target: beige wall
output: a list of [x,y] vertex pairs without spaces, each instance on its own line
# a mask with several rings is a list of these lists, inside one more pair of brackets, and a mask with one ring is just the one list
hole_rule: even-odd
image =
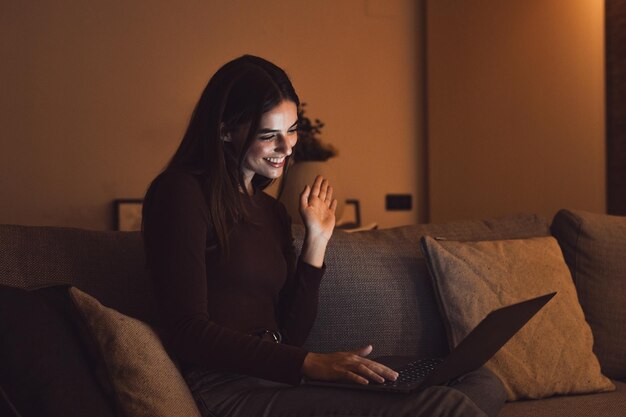
[[[364,223],[377,222],[383,227],[412,223],[427,216],[422,184],[424,133],[422,34],[420,1],[404,0],[237,1],[177,2],[88,2],[62,0],[6,3],[0,16],[2,93],[0,97],[0,223],[69,226],[97,229],[111,228],[112,199],[141,197],[149,181],[159,172],[177,147],[194,104],[211,74],[226,61],[247,52],[265,56],[287,69],[311,115],[325,121],[324,137],[341,151],[335,165],[339,167],[344,197],[361,199]],[[428,99],[430,220],[436,221],[493,216],[522,211],[537,212],[549,217],[560,207],[605,211],[603,28],[603,2],[596,0],[434,0],[428,2]],[[386,193],[408,193],[414,196],[414,209],[409,212],[385,212],[383,199]]]
[[604,15],[603,2],[598,0],[433,0],[428,2],[427,55],[430,216],[433,221],[495,216],[522,211],[536,212],[550,217],[560,208],[566,207],[605,212],[605,186]]
[[178,145],[193,106],[211,74],[224,62],[244,53],[260,54],[287,69],[310,115],[326,122],[323,137],[339,148],[344,197],[361,199],[364,222],[377,222],[383,227],[416,222],[418,212],[385,212],[383,199],[386,193],[418,194],[417,145],[423,143],[419,81],[422,76],[418,62],[421,41],[416,4],[413,0],[233,1],[125,1],[89,2],[74,0],[33,2],[4,2],[0,16],[0,55],[4,61],[0,68],[3,90],[0,96],[0,196],[0,223],[67,226],[97,229],[111,228],[112,199],[142,197],[150,180],[160,171]]

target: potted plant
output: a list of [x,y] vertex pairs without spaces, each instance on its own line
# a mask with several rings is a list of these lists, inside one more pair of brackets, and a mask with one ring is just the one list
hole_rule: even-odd
[[323,144],[317,136],[321,134],[321,130],[325,124],[316,118],[314,124],[305,114],[306,103],[302,103],[298,112],[298,142],[293,152],[292,159],[295,163],[306,161],[327,161],[328,159],[337,155],[337,150],[331,145]]

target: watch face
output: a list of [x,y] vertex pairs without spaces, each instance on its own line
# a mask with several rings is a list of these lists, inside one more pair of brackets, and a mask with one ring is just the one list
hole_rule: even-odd
[[266,332],[270,333],[274,341],[275,342],[279,344],[282,338],[279,332],[277,331],[271,331],[269,330]]
[[259,332],[253,334],[255,335],[263,339],[263,340],[270,341],[277,343],[281,343],[282,339],[282,334],[278,331],[269,330],[266,330]]

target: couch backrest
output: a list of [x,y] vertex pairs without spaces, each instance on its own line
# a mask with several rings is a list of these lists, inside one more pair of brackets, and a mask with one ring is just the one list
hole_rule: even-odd
[[154,297],[149,278],[145,270],[145,266],[141,236],[139,232],[91,231],[71,228],[0,225],[0,283],[17,287],[31,289],[58,284],[71,284],[94,296],[106,305],[113,307],[124,313],[151,323],[156,316]]
[[[441,356],[449,350],[443,325],[435,299],[428,270],[419,249],[419,239],[423,234],[457,240],[489,240],[549,235],[548,221],[539,216],[522,214],[499,219],[435,224],[414,225],[395,228],[352,233],[336,230],[329,244],[326,259],[327,270],[321,285],[318,317],[306,345],[311,351],[331,351],[351,349],[369,344],[374,346],[373,355],[413,355],[429,357]],[[303,235],[302,226],[293,229],[298,243]]]
[[[418,241],[423,234],[461,240],[479,240],[541,236],[549,234],[547,220],[534,215],[518,215],[500,219],[440,224],[418,225],[354,233],[336,230],[329,245],[326,258],[327,271],[321,285],[318,318],[305,347],[315,351],[329,351],[349,349],[372,343],[377,355],[396,354],[436,356],[447,352],[447,343],[425,263],[419,251]],[[154,323],[155,303],[150,279],[146,271],[140,232],[91,231],[68,228],[0,225],[0,283],[30,289],[62,283],[71,284],[96,297],[104,304],[150,323]],[[304,231],[302,226],[294,225],[295,245],[300,248]]]

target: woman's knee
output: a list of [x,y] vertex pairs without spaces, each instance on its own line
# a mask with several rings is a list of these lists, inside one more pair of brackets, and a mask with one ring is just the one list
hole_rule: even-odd
[[444,386],[433,386],[422,392],[421,395],[422,399],[417,402],[411,412],[403,414],[403,416],[436,417],[487,417],[487,415],[475,402],[462,392],[452,387]]
[[486,368],[482,367],[472,372],[465,374],[454,381],[450,386],[466,395],[471,400],[490,417],[496,417],[503,406],[507,397],[506,392],[499,378]]

